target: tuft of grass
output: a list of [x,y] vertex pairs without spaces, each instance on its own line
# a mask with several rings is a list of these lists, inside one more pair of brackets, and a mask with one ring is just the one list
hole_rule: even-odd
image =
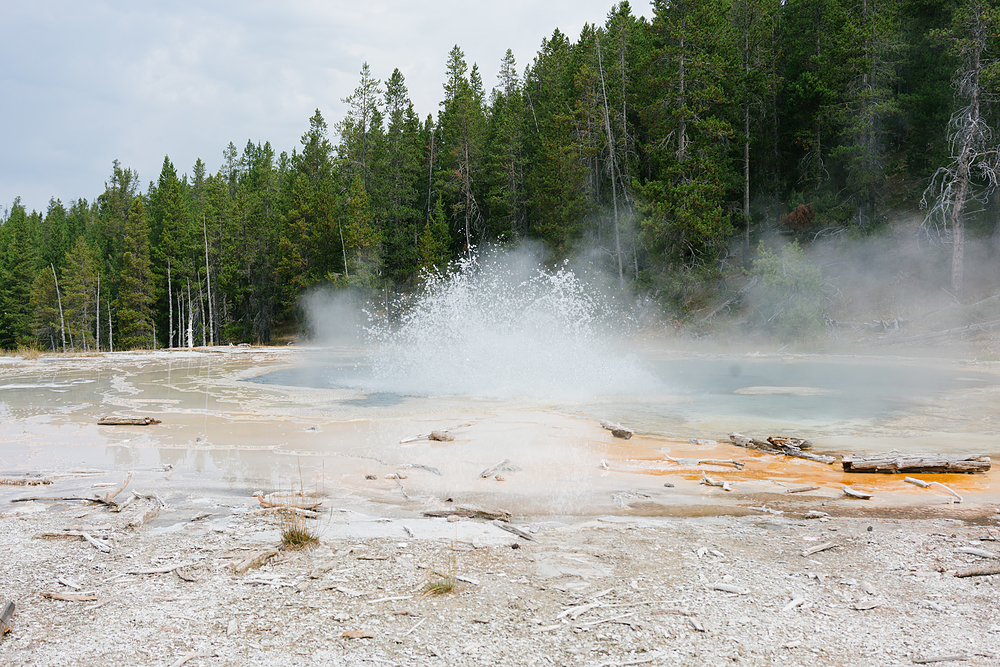
[[421,589],[421,595],[432,595],[436,596],[451,593],[455,588],[457,584],[457,558],[455,549],[452,547],[448,553],[447,566],[445,574],[429,568],[428,580]]
[[306,516],[292,507],[279,508],[278,515],[278,522],[282,540],[282,546],[287,549],[304,549],[316,546],[319,542],[317,530],[308,523]]
[[422,595],[434,595],[434,596],[447,594],[452,592],[456,585],[456,579],[452,577],[435,573],[429,581],[424,586],[421,590]]

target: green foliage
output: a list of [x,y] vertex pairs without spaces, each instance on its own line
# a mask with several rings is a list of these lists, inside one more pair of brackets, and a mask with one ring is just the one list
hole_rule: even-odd
[[154,299],[153,276],[150,268],[149,233],[144,204],[141,198],[136,197],[132,201],[125,223],[124,232],[124,251],[122,261],[121,287],[116,304],[116,349],[148,349],[156,346],[153,336],[153,305]]
[[824,310],[821,271],[819,267],[808,260],[796,241],[775,252],[761,245],[753,265],[753,274],[760,278],[761,286],[756,292],[751,319],[754,324],[784,342],[808,339],[816,336],[822,331]]
[[447,219],[440,196],[436,202],[433,215],[424,227],[419,239],[420,271],[443,270],[451,258],[450,248],[451,242]]
[[0,348],[13,349],[20,345],[30,344],[33,340],[32,322],[33,318],[30,303],[31,290],[36,276],[40,270],[34,226],[37,216],[29,216],[17,198],[14,203],[8,218],[1,228],[0,241]]
[[[54,323],[52,265],[65,292],[67,347],[96,345],[96,274],[102,276],[102,299],[126,310],[114,318],[118,342],[149,347],[154,326],[162,342],[169,340],[170,309],[177,315],[177,286],[188,282],[211,304],[215,341],[269,341],[276,326],[294,326],[302,293],[323,282],[413,290],[421,269],[442,268],[457,253],[482,245],[538,240],[557,256],[586,248],[660,294],[680,314],[708,303],[740,232],[744,269],[751,269],[751,238],[777,226],[806,243],[825,227],[847,227],[850,237],[869,234],[887,219],[886,191],[906,205],[915,203],[911,186],[949,163],[949,116],[969,102],[955,73],[968,71],[970,18],[989,26],[996,4],[985,0],[863,0],[654,0],[650,19],[636,18],[628,1],[612,5],[603,24],[585,25],[575,39],[555,29],[534,54],[502,56],[495,90],[486,92],[478,68],[456,44],[446,56],[439,110],[421,123],[400,69],[380,81],[366,62],[331,142],[326,121],[317,109],[297,149],[278,154],[268,143],[226,144],[216,174],[199,159],[188,178],[165,157],[159,177],[143,195],[135,172],[115,162],[103,192],[94,202],[52,199],[43,213],[29,212],[16,200],[0,228],[0,346],[12,348],[26,341],[61,349],[62,328]],[[995,130],[1000,118],[993,94],[1000,82],[1000,68],[990,60],[999,46],[994,30],[983,37],[981,129]],[[987,235],[996,229],[996,196],[971,209],[969,233]],[[758,321],[793,330],[815,318],[796,302]],[[137,236],[136,202],[148,215],[146,250]],[[102,309],[101,339],[107,341],[108,316]],[[761,271],[778,255],[762,255]]]

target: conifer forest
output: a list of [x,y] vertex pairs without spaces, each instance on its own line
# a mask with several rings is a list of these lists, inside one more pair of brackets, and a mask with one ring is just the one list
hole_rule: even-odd
[[[424,270],[440,270],[475,249],[532,242],[545,249],[550,262],[585,255],[621,292],[654,300],[673,318],[710,310],[752,279],[786,278],[788,290],[811,291],[822,278],[803,253],[818,240],[872,238],[884,233],[892,210],[906,206],[917,212],[928,249],[948,265],[940,286],[959,298],[971,289],[963,253],[969,243],[995,237],[1000,219],[1000,133],[1000,12],[993,0],[654,0],[650,17],[638,17],[626,1],[611,7],[603,25],[589,25],[576,37],[555,30],[533,54],[506,54],[495,63],[470,63],[456,44],[441,62],[442,86],[438,109],[415,109],[401,71],[375,72],[360,62],[356,89],[343,91],[345,118],[304,117],[300,146],[275,146],[224,137],[193,165],[176,165],[165,155],[160,173],[147,184],[126,164],[110,163],[102,192],[82,193],[72,201],[50,200],[45,211],[26,210],[19,199],[5,203],[0,234],[0,348],[30,347],[59,351],[114,350],[273,341],[280,331],[301,326],[301,297],[313,288],[350,288],[385,299],[418,291]],[[499,72],[496,89],[484,90],[483,67]],[[822,308],[787,326],[822,322]]]

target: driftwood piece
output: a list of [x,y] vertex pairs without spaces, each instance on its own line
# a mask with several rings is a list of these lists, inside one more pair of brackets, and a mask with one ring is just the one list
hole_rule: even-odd
[[613,437],[616,437],[624,439],[630,439],[634,433],[633,430],[620,424],[604,420],[601,420],[600,425],[605,429],[611,431]]
[[738,433],[734,432],[729,434],[730,441],[737,446],[761,451],[772,454],[789,456],[819,462],[825,464],[831,464],[836,461],[835,457],[815,454],[803,451],[801,447],[791,443],[795,442],[806,443],[811,447],[812,443],[804,439],[772,436],[766,440],[748,437]]
[[104,542],[93,537],[86,532],[82,532],[81,535],[89,544],[103,553],[111,553],[111,545]]
[[521,472],[521,468],[512,464],[509,459],[506,459],[501,462],[485,470],[480,474],[480,478],[487,478],[497,473],[504,472]]
[[790,446],[804,450],[812,448],[813,444],[810,440],[795,437],[773,436],[768,436],[767,441],[776,447],[782,448]]
[[732,465],[735,469],[740,470],[746,465],[744,463],[731,459],[727,460],[713,459],[674,458],[668,455],[664,454],[664,458],[680,465],[696,466],[704,464],[725,465]]
[[707,475],[703,473],[703,476],[700,481],[700,484],[704,485],[721,487],[724,491],[731,492],[732,489],[728,482],[724,480],[716,480]]
[[936,481],[928,482],[915,478],[905,476],[904,481],[921,487],[922,488],[927,488],[931,486],[939,486],[957,498],[957,502],[959,503],[963,502],[963,497],[948,486]]
[[968,568],[956,571],[954,576],[962,578],[967,577],[996,575],[1000,574],[1000,566],[988,566],[984,567],[980,567]]
[[0,613],[0,637],[12,631],[11,622],[15,609],[15,603],[12,601],[6,601]]
[[32,486],[53,484],[52,477],[33,477],[29,475],[21,476],[0,476],[0,486]]
[[279,550],[274,549],[263,551],[254,551],[249,554],[240,562],[232,564],[232,569],[235,574],[241,574],[251,569],[254,569],[262,566],[269,560],[279,554]]
[[105,416],[98,421],[98,425],[115,426],[129,425],[136,426],[144,426],[162,423],[161,421],[150,417],[131,417]]
[[505,522],[509,522],[511,518],[511,513],[505,510],[499,509],[492,510],[469,505],[471,506],[461,506],[452,510],[429,510],[422,512],[423,516],[440,518],[441,517],[446,518],[450,516],[485,519],[490,520],[500,520]]
[[46,593],[44,592],[39,595],[45,598],[62,601],[74,601],[78,602],[95,601],[99,600],[96,596],[92,595],[67,594],[53,593]]
[[984,558],[989,558],[1000,559],[1000,553],[996,553],[991,551],[970,547],[961,547],[955,549],[955,553],[963,553],[973,555]]
[[913,658],[912,662],[916,664],[928,664],[941,662],[962,661],[971,660],[970,656],[964,655],[944,655],[940,656],[935,656],[919,658]]
[[845,485],[842,488],[844,494],[850,497],[855,498],[868,500],[874,496],[872,494],[855,490]]
[[981,455],[913,454],[895,452],[859,455],[846,455],[841,459],[844,472],[885,473],[889,474],[906,473],[976,473],[989,471],[991,467],[990,457]]
[[300,494],[290,493],[273,493],[265,495],[262,492],[258,491],[252,495],[256,497],[263,508],[276,509],[295,508],[314,512],[318,512],[322,506],[322,502],[311,500]]
[[805,550],[802,552],[802,556],[805,557],[839,546],[839,545],[834,542],[825,542],[827,543],[820,544]]
[[786,492],[790,494],[807,492],[817,490],[821,487],[812,485],[808,485],[787,489]]
[[491,523],[496,526],[521,538],[529,541],[536,542],[536,538],[524,531],[512,525],[504,523],[499,520],[495,520]]

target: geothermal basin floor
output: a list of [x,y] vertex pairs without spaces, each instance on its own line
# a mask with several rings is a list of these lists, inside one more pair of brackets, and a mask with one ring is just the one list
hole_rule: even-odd
[[[830,466],[661,436],[615,440],[591,418],[540,405],[483,406],[473,411],[467,402],[429,401],[417,412],[364,404],[365,396],[321,390],[246,385],[247,369],[291,363],[293,351],[236,350],[220,352],[138,354],[10,361],[0,364],[0,475],[31,473],[52,477],[49,486],[0,486],[0,603],[15,602],[12,631],[0,640],[0,663],[14,665],[279,665],[704,664],[907,665],[948,658],[956,664],[988,665],[1000,662],[1000,575],[956,577],[966,569],[1000,565],[1000,518],[995,474],[918,476],[942,481],[965,497],[955,505],[946,493],[902,483],[902,476],[844,474]],[[302,521],[320,540],[312,550],[279,549],[283,518],[250,496],[254,490],[303,493],[322,502],[320,517]],[[507,532],[487,518],[426,518],[422,512],[469,505],[505,509],[526,538]],[[141,494],[120,513],[86,501],[9,501],[29,496],[80,497],[116,490],[133,473],[120,498]],[[96,418],[112,412],[153,415],[164,423],[153,427],[97,427]],[[670,461],[664,455],[682,459],[738,459],[745,467]],[[842,484],[874,492],[871,502],[844,498]],[[420,437],[435,428],[449,428],[456,440],[438,443]],[[731,483],[732,492],[699,484],[703,474]],[[482,478],[479,474],[507,458],[514,469]],[[450,585],[442,596],[425,592],[442,581]],[[85,540],[82,532],[107,545],[106,553]],[[806,493],[786,493],[805,484],[820,487]]]

